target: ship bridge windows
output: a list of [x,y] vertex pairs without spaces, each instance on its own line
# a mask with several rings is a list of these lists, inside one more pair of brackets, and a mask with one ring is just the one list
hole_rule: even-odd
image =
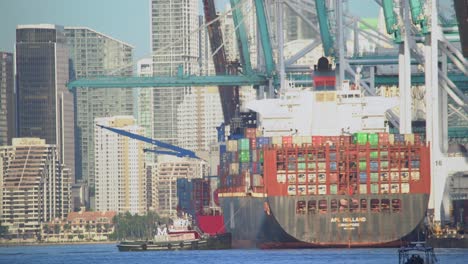
[[390,200],[388,199],[382,199],[381,202],[381,211],[384,212],[389,213],[390,211]]
[[401,210],[401,200],[399,199],[392,199],[392,211],[395,212],[400,212]]
[[332,199],[330,202],[330,210],[332,213],[336,213],[338,210],[338,203],[336,199]]
[[319,200],[319,206],[318,204],[319,212],[322,213],[326,213],[327,211],[327,200],[323,199],[321,200]]
[[379,199],[371,199],[370,204],[371,212],[380,212],[380,203]]
[[310,213],[316,213],[317,207],[317,201],[315,200],[309,200],[307,204],[309,214]]
[[366,212],[367,210],[367,199],[360,199],[360,204],[361,212]]
[[340,199],[339,204],[339,211],[342,212],[347,212],[348,210],[349,204],[349,200],[347,199]]
[[306,210],[306,202],[302,200],[301,201],[297,201],[296,209],[296,213],[299,214],[305,214]]
[[354,199],[350,199],[350,212],[358,212],[359,210],[359,201],[360,200],[356,199],[352,198]]

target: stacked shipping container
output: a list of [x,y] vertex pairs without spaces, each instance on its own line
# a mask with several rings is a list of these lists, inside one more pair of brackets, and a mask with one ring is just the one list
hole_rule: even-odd
[[[227,162],[230,166],[224,166],[220,172],[221,192],[234,192],[263,191],[265,166],[270,172],[275,171],[275,183],[279,183],[278,190],[269,185],[269,194],[286,195],[318,195],[335,194],[342,195],[365,194],[408,193],[418,189],[416,182],[420,179],[421,148],[425,147],[421,142],[419,135],[410,134],[404,135],[381,133],[356,133],[352,136],[289,136],[266,138],[268,137],[251,137],[256,133],[250,132],[251,138],[227,141]],[[274,151],[274,158],[264,159],[264,153]]]

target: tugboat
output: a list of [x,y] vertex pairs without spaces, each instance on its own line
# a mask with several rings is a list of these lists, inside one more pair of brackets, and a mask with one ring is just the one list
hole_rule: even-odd
[[411,244],[408,246],[402,247],[398,250],[399,254],[399,264],[432,264],[439,263],[435,255],[433,247],[425,246],[425,242],[416,242]]
[[198,230],[192,230],[189,225],[189,221],[185,219],[176,219],[173,226],[167,228],[167,226],[158,227],[157,232],[153,240],[141,241],[122,241],[117,246],[120,251],[145,251],[168,250],[179,250],[226,249],[231,248],[231,235],[228,233],[217,235],[206,235]]

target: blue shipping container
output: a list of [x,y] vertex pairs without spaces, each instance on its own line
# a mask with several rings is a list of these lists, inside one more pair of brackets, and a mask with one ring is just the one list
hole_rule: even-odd
[[271,141],[269,137],[258,137],[257,140],[256,144],[257,148],[260,148],[264,146],[270,145],[270,141]]
[[367,173],[365,172],[360,172],[360,183],[366,183],[367,181]]

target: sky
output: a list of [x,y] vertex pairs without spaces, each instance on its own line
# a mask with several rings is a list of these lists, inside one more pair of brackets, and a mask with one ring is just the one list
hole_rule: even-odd
[[[17,24],[37,24],[42,23],[63,25],[64,26],[85,26],[125,42],[133,46],[134,50],[133,56],[135,60],[147,57],[151,54],[150,31],[150,0],[0,0],[0,51],[14,52],[15,32]],[[366,17],[378,15],[378,7],[373,0],[350,0],[350,9],[351,13]],[[224,6],[228,0],[214,0],[220,6]]]

